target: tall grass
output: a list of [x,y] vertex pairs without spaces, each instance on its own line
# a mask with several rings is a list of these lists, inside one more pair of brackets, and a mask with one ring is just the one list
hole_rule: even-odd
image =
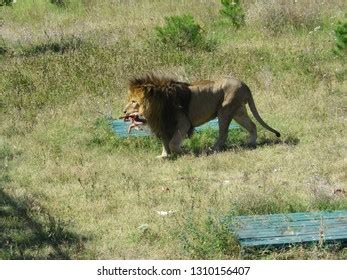
[[291,30],[298,30],[303,29],[310,30],[314,30],[314,28],[322,28],[325,24],[329,17],[337,16],[336,12],[340,13],[343,12],[343,4],[338,1],[319,1],[313,0],[293,1],[272,0],[268,1],[257,1],[251,5],[247,14],[248,24],[259,24],[267,31],[274,34],[281,32],[287,32]]

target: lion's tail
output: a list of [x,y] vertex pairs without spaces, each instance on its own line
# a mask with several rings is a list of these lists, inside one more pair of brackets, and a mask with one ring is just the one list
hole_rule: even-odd
[[248,91],[248,99],[247,97],[248,104],[252,113],[255,118],[263,127],[272,132],[278,137],[282,136],[281,135],[278,131],[272,128],[267,124],[265,122],[261,117],[259,114],[257,109],[252,95],[250,90],[246,84],[243,85],[246,86],[246,87]]

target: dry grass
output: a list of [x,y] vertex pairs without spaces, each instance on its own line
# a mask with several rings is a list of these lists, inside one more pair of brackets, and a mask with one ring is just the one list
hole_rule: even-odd
[[345,5],[340,1],[330,1],[308,0],[295,0],[291,1],[279,0],[272,0],[268,1],[257,1],[249,3],[247,18],[248,24],[254,24],[259,25],[268,32],[272,33],[287,32],[291,29],[300,29],[313,30],[316,28],[322,28],[322,27],[327,19],[331,19],[343,16]]
[[[73,5],[63,11],[37,0],[33,3],[4,10],[1,34],[7,53],[1,57],[0,103],[0,220],[5,230],[0,243],[3,258],[182,259],[228,259],[241,257],[237,242],[219,221],[225,215],[274,213],[346,209],[346,194],[335,189],[347,191],[345,170],[346,134],[346,89],[344,62],[333,55],[332,27],[344,1],[324,2],[327,6],[311,0],[312,10],[296,9],[293,3],[281,4],[289,13],[288,18],[300,11],[302,17],[294,20],[305,21],[313,11],[323,27],[310,34],[311,28],[296,30],[283,23],[282,30],[274,37],[270,26],[266,29],[256,23],[260,18],[267,20],[266,2],[260,1],[246,1],[247,25],[236,32],[219,17],[219,5],[200,1],[126,1],[102,1],[96,6],[93,1],[72,1]],[[226,152],[210,156],[187,154],[174,160],[158,161],[155,157],[160,151],[160,144],[154,139],[121,140],[113,135],[102,116],[111,114],[118,117],[125,100],[127,80],[133,75],[153,69],[164,71],[186,80],[217,77],[233,74],[246,81],[252,88],[260,112],[266,121],[284,134],[279,144],[267,133],[260,129],[259,146],[255,151],[241,148],[247,134],[241,132],[233,133]],[[162,25],[164,16],[184,13],[188,10],[204,28],[206,35],[218,40],[218,48],[211,53],[203,50],[166,51],[152,40],[154,26]],[[346,251],[340,248],[298,247],[276,251],[258,251],[243,257],[276,259],[315,258],[345,258]],[[206,133],[186,143],[187,147],[198,151],[213,141],[213,133]],[[54,51],[54,44],[61,46],[64,41],[68,47],[65,51]],[[175,211],[174,215],[160,216],[157,211]],[[18,209],[24,209],[30,218],[24,221]],[[80,39],[81,44],[73,45],[70,40],[72,35]],[[20,229],[30,229],[30,239],[26,233]],[[29,225],[41,225],[40,231]],[[39,239],[46,238],[44,245]]]

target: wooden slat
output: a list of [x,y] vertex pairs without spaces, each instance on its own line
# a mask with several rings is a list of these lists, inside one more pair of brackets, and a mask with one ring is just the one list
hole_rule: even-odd
[[339,235],[340,234],[344,234],[342,233],[346,232],[347,228],[343,229],[336,227],[329,228],[325,228],[321,229],[321,228],[317,226],[318,227],[314,227],[304,228],[302,227],[283,231],[267,230],[269,231],[264,230],[256,232],[257,231],[242,232],[238,232],[237,236],[238,236],[243,239],[252,238],[266,238],[270,236],[271,237],[287,237],[296,236],[313,235],[317,235],[332,236],[335,234]]
[[340,242],[344,242],[346,241],[346,237],[345,233],[340,235],[328,236],[322,239],[318,236],[302,236],[275,238],[266,238],[250,239],[240,240],[240,243],[242,247],[246,247],[250,246],[254,247],[269,246],[283,246],[285,245],[301,243],[302,244],[312,242],[320,242],[321,240],[324,242],[333,242],[331,241]]
[[324,212],[306,212],[283,214],[264,215],[244,216],[235,217],[230,219],[230,229],[233,231],[240,242],[241,246],[254,246],[277,245],[284,245],[294,243],[299,243],[323,241],[323,242],[334,241],[347,241],[347,211]]
[[[141,126],[142,130],[138,130],[134,129],[131,130],[130,135],[128,132],[128,128],[130,124],[130,122],[124,122],[124,120],[113,120],[111,123],[112,130],[120,137],[125,137],[132,136],[137,137],[150,136],[152,135],[150,129],[146,126]],[[218,129],[218,119],[214,119],[194,129],[197,131],[202,131],[205,129],[211,128],[214,129]],[[230,123],[229,129],[234,129],[240,127],[236,124],[234,123]]]
[[236,227],[237,226],[239,232],[249,230],[256,230],[261,227],[266,227],[270,228],[274,230],[280,230],[281,228],[298,227],[305,227],[318,225],[318,226],[322,225],[323,227],[326,226],[338,224],[346,224],[347,220],[347,219],[331,219],[327,220],[321,220],[323,221],[318,220],[296,221],[290,221],[276,222],[270,221],[268,222],[264,221],[261,223],[253,223],[249,221],[247,222],[234,221]]
[[277,214],[262,215],[244,216],[238,216],[237,219],[246,221],[249,220],[260,221],[264,220],[268,221],[269,220],[273,221],[282,220],[303,220],[322,219],[320,218],[328,219],[330,218],[335,219],[339,217],[343,218],[347,218],[346,213],[347,211],[341,210],[340,211],[326,212],[299,212],[295,213]]

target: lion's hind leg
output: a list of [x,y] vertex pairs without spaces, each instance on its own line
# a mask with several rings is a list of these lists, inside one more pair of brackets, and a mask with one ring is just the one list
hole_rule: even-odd
[[245,105],[243,105],[236,113],[234,116],[234,120],[248,131],[250,135],[248,144],[252,147],[255,147],[256,145],[257,134],[257,130],[256,126],[252,120],[250,118],[247,113],[247,111]]
[[214,145],[212,149],[213,151],[217,152],[221,151],[224,146],[228,136],[228,132],[229,126],[234,114],[234,110],[230,110],[230,106],[226,106],[221,108],[218,112],[217,117],[218,115],[219,134],[218,138]]

